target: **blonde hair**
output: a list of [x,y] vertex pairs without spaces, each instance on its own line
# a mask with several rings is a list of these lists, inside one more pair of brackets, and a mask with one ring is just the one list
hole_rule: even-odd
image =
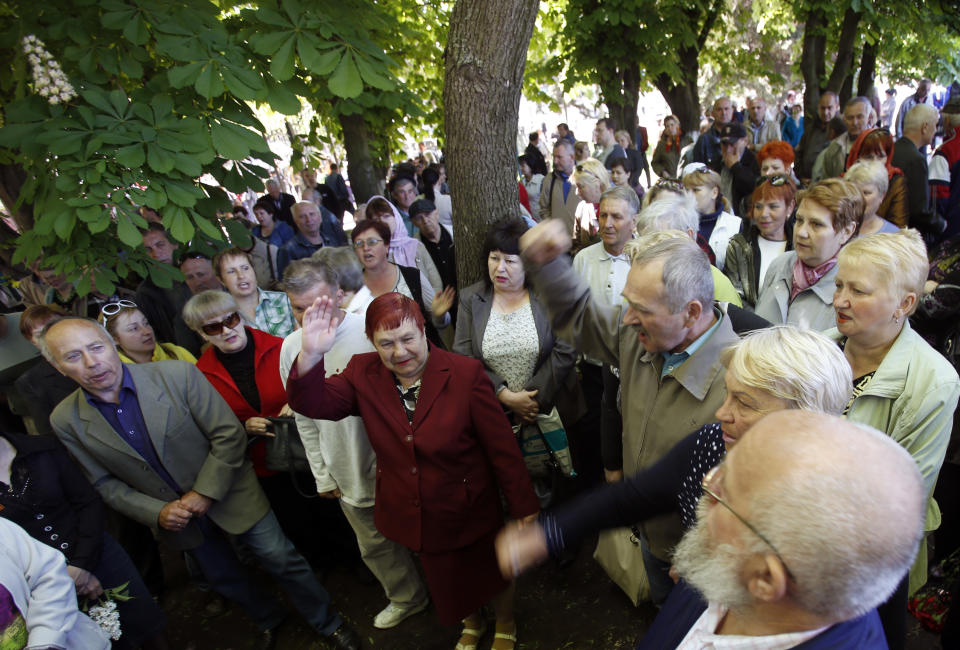
[[615,138],[618,142],[621,137],[626,138],[629,143],[633,144],[633,139],[630,135],[628,131],[622,129],[615,132]]
[[586,184],[592,184],[598,186],[601,192],[610,188],[610,180],[608,171],[601,162],[592,157],[577,164],[570,180],[575,184],[582,182]]
[[704,166],[703,168],[683,175],[682,182],[685,188],[691,191],[698,187],[705,186],[711,189],[716,188],[718,191],[718,197],[722,205],[723,210],[727,211],[731,211],[731,206],[727,198],[723,194],[721,184],[721,178],[718,173]]
[[864,185],[872,185],[877,189],[880,194],[886,194],[889,188],[889,177],[885,166],[881,161],[867,160],[861,160],[854,164],[844,173],[843,178],[862,189]]
[[184,306],[182,312],[182,317],[187,326],[198,332],[205,321],[220,314],[234,312],[240,310],[233,296],[225,291],[215,290],[206,290],[192,297]]
[[830,178],[822,180],[810,187],[797,193],[796,203],[799,207],[804,200],[810,200],[822,206],[830,212],[834,231],[838,233],[854,223],[855,227],[854,232],[858,230],[863,218],[864,208],[864,201],[860,189],[847,180],[836,178]]
[[836,343],[821,333],[788,325],[777,325],[748,333],[721,353],[720,360],[734,377],[742,383],[788,401],[797,409],[841,415],[851,395],[853,378],[850,365]]
[[590,149],[589,144],[585,141],[577,141],[573,146],[575,157],[578,155],[583,155],[590,156]]
[[[887,287],[892,296],[901,298],[912,292],[919,299],[922,295],[929,268],[926,246],[920,234],[914,229],[903,229],[895,233],[875,233],[854,239],[841,249],[837,262],[847,261],[859,266],[865,263],[871,266],[870,270],[877,274]],[[919,303],[915,303],[911,313]]]

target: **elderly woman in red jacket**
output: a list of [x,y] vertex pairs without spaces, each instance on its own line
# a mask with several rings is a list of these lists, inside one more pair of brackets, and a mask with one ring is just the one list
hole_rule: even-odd
[[[319,548],[318,533],[324,531],[324,542],[335,545],[340,556],[354,563],[358,556],[355,540],[339,513],[339,508],[328,509],[323,499],[310,499],[299,493],[286,472],[274,472],[266,467],[266,439],[273,436],[271,417],[292,416],[279,370],[280,353],[283,339],[244,325],[235,299],[227,292],[211,290],[192,296],[183,309],[184,322],[210,344],[198,360],[197,365],[244,426],[251,441],[248,452],[261,485],[284,531],[295,545],[314,565],[327,563]],[[295,474],[296,485],[316,486],[310,473]],[[330,526],[318,526],[318,518],[329,522]]]
[[428,345],[424,332],[424,317],[414,301],[395,292],[376,297],[366,312],[366,333],[378,352],[355,355],[342,373],[325,379],[323,354],[333,346],[336,333],[335,305],[322,297],[303,315],[303,347],[287,383],[289,402],[295,411],[312,418],[336,420],[352,414],[361,416],[378,461],[376,484],[375,522],[382,535],[418,552],[440,622],[451,625],[463,618],[464,628],[457,649],[473,650],[487,628],[479,609],[491,599],[497,619],[494,649],[511,650],[517,641],[513,616],[513,585],[499,575],[493,542],[502,521],[500,490],[514,518],[531,521],[539,507],[511,428],[481,362]]

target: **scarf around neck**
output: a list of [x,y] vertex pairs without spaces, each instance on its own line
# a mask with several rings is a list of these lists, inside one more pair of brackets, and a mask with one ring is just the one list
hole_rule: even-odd
[[806,265],[797,257],[793,269],[793,280],[790,297],[791,304],[800,293],[813,286],[823,278],[837,263],[837,256],[835,256],[816,267],[812,268]]

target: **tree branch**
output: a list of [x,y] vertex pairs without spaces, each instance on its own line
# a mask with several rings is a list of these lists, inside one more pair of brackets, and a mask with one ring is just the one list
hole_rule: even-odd
[[698,52],[703,49],[711,31],[723,7],[723,0],[714,0],[712,7],[708,11],[703,25],[697,39],[697,48]]
[[825,88],[839,93],[852,65],[858,27],[863,13],[854,10],[852,6],[847,8],[843,19],[841,31],[838,42],[838,47],[836,61]]

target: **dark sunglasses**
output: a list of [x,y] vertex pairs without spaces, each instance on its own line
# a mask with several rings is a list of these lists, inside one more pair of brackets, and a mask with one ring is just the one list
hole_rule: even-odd
[[232,329],[239,323],[241,319],[238,312],[234,312],[220,321],[201,325],[201,330],[206,334],[212,336],[218,335],[222,333],[224,329]]

